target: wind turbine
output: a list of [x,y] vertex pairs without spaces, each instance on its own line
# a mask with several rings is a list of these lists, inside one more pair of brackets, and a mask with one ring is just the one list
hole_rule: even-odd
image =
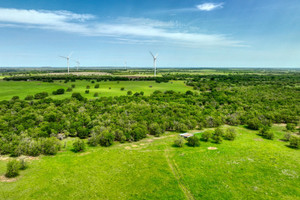
[[69,68],[69,62],[71,57],[73,53],[72,51],[69,55],[70,56],[65,57],[67,56],[58,56],[60,57],[67,60],[68,73],[68,75],[70,71]]
[[150,54],[151,54],[153,58],[154,72],[154,76],[156,76],[156,62],[158,55],[157,53],[154,57],[154,55],[150,50]]
[[127,72],[127,61],[125,61],[124,65],[125,63],[125,69]]
[[77,72],[79,68],[80,66],[80,62],[79,61],[75,61],[77,64]]

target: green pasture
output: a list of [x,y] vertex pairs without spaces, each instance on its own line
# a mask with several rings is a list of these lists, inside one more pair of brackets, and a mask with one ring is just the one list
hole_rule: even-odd
[[[201,142],[200,147],[188,147],[178,148],[171,146],[178,133],[170,133],[158,138],[150,136],[144,140],[134,143],[115,144],[110,147],[90,147],[84,152],[75,154],[71,150],[72,139],[65,140],[67,145],[61,152],[54,156],[42,156],[37,160],[30,161],[29,168],[21,172],[20,176],[14,182],[0,182],[0,199],[11,200],[20,199],[24,200],[45,199],[78,199],[82,200],[89,199],[179,199],[232,200],[249,199],[276,199],[296,200],[300,199],[300,151],[287,147],[285,142],[280,141],[284,134],[284,127],[274,125],[272,129],[275,133],[275,140],[266,140],[257,135],[257,131],[251,131],[241,127],[235,127],[238,134],[235,141],[223,141],[222,145],[209,142]],[[7,161],[0,160],[0,175],[4,175]],[[217,147],[217,150],[208,150],[208,147]],[[200,137],[201,133],[195,134]]]
[[[64,81],[55,81],[54,83],[50,83],[34,81],[0,81],[0,100],[10,100],[14,96],[19,96],[22,100],[28,95],[33,95],[40,92],[48,92],[51,98],[58,99],[63,99],[71,96],[73,92],[77,92],[81,93],[84,97],[89,98],[95,98],[94,95],[97,91],[99,93],[99,97],[108,96],[116,96],[127,95],[127,91],[131,91],[134,93],[143,91],[145,95],[149,95],[156,90],[164,91],[169,90],[173,90],[179,92],[185,92],[192,89],[192,88],[185,85],[183,81],[171,81],[167,83],[157,83],[153,81],[124,81],[116,82],[118,81],[96,82],[93,84],[89,81],[81,81],[77,80],[76,82],[72,82],[64,83]],[[52,95],[52,92],[60,88],[68,89],[73,84],[75,84],[75,87],[72,92],[66,92],[64,95]],[[89,94],[85,94],[85,90],[88,85],[90,85]],[[94,88],[97,83],[101,86],[98,89]],[[120,91],[123,86],[124,90]]]

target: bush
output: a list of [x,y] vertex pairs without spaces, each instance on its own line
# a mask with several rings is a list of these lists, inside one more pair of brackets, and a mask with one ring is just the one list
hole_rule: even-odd
[[72,92],[72,88],[70,87],[65,91],[68,92]]
[[230,140],[233,141],[236,137],[236,132],[234,128],[228,128],[226,131],[225,135],[224,133],[224,137],[226,140]]
[[33,95],[29,95],[25,97],[25,100],[33,100],[34,96],[33,98]]
[[7,169],[5,175],[6,177],[10,178],[15,177],[19,175],[20,163],[16,160],[12,160],[8,162],[7,165]]
[[99,93],[97,91],[94,95],[94,97],[98,97],[99,95]]
[[300,147],[300,136],[294,135],[291,136],[289,142],[290,140],[290,147],[299,149]]
[[63,89],[57,89],[57,90],[52,92],[53,95],[61,95],[65,93],[65,90]]
[[74,88],[77,86],[74,84],[72,84],[71,87]]
[[194,136],[190,137],[188,139],[188,145],[194,147],[200,146],[200,141],[198,137]]
[[19,162],[19,169],[21,170],[25,170],[28,166],[26,161],[24,160],[26,159],[21,159]]
[[213,134],[212,138],[215,143],[220,144],[222,142],[222,138],[224,134],[222,130],[218,128],[216,129],[215,130]]
[[122,86],[121,91],[124,91],[126,89],[123,87]]
[[32,140],[31,142],[30,140],[29,146],[27,148],[27,155],[32,156],[38,156],[40,155],[42,151],[41,150],[41,146],[39,142],[34,140]]
[[286,141],[289,141],[290,139],[292,134],[291,133],[287,133],[285,134],[283,139]]
[[174,146],[177,147],[183,147],[184,143],[184,139],[180,136],[174,141]]
[[270,127],[265,126],[259,130],[259,134],[263,137],[267,139],[273,140],[274,138],[274,133],[270,131]]
[[19,100],[20,99],[19,96],[13,96],[11,100]]
[[206,132],[202,133],[201,138],[202,141],[206,141],[206,142],[210,140],[212,136],[212,133],[209,131],[204,131]]
[[163,130],[162,129],[159,125],[158,123],[153,123],[149,125],[149,131],[151,135],[159,136],[163,134]]
[[87,145],[93,146],[97,146],[98,142],[98,139],[96,134],[94,133],[93,133],[90,138],[89,138],[87,143],[89,144]]
[[79,93],[73,93],[72,96],[72,98],[76,98],[77,100],[82,101],[84,100],[84,97]]
[[97,84],[93,87],[95,88],[99,88],[100,86],[101,85]]
[[77,139],[73,144],[73,151],[76,152],[80,152],[85,150],[85,144],[83,140]]
[[88,94],[89,94],[89,90],[85,90],[85,93]]
[[295,131],[296,129],[296,125],[293,123],[287,123],[286,128],[288,131]]
[[90,86],[88,85],[87,84],[86,89],[90,89]]
[[41,145],[42,150],[43,154],[48,155],[54,155],[61,149],[61,145],[58,139],[54,137],[50,137],[52,138],[46,138],[42,140]]
[[46,92],[43,92],[35,94],[34,99],[43,99],[47,97],[48,97],[48,93]]
[[113,136],[115,135],[111,133],[106,130],[102,132],[99,136],[99,143],[102,147],[103,146],[107,147],[112,145],[114,141],[115,136]]
[[127,94],[128,95],[132,95],[132,91],[128,91]]
[[94,80],[90,82],[93,84],[96,82]]
[[264,137],[267,139],[272,140],[274,139],[274,133],[270,131],[267,131]]

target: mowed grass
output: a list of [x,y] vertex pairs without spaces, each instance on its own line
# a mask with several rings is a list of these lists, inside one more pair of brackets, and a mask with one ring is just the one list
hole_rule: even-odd
[[[116,96],[127,95],[127,91],[131,91],[134,93],[143,91],[145,95],[150,95],[156,90],[164,91],[169,90],[173,90],[179,92],[185,92],[192,89],[191,87],[185,85],[183,81],[171,81],[167,83],[157,83],[153,81],[124,81],[116,82],[118,81],[96,82],[93,84],[89,81],[80,81],[64,83],[63,81],[56,81],[53,83],[49,83],[34,81],[30,82],[22,81],[21,82],[15,81],[0,81],[0,100],[10,100],[14,96],[19,96],[22,100],[28,95],[34,95],[40,92],[48,92],[50,97],[54,99],[63,99],[71,96],[73,92],[77,92],[81,93],[84,97],[89,98],[95,98],[94,95],[97,91],[99,97],[110,96]],[[75,83],[75,87],[72,92],[66,92],[64,95],[52,95],[52,92],[60,88],[66,89],[71,86]],[[85,94],[86,86],[90,85],[89,94]],[[94,88],[97,83],[101,86],[98,89]],[[124,90],[120,91],[123,86]]]
[[[202,142],[200,147],[189,147],[177,148],[172,146],[174,139],[178,137],[176,133],[169,133],[159,138],[150,137],[135,143],[115,144],[111,147],[106,148],[100,147],[89,147],[85,152],[76,154],[70,151],[72,139],[67,139],[67,147],[56,156],[45,156],[30,162],[29,168],[22,172],[17,181],[9,183],[0,182],[0,199],[87,199],[206,199],[210,200],[222,199],[235,200],[246,199],[286,199],[295,200],[300,199],[300,166],[300,151],[287,147],[285,142],[279,141],[284,135],[283,127],[274,126],[273,130],[277,133],[274,140],[266,140],[257,135],[257,131],[251,131],[241,127],[235,127],[238,135],[235,141],[225,141],[221,144],[216,144],[209,142]],[[0,175],[4,174],[6,161],[0,161]],[[208,150],[208,147],[217,147],[217,150]]]

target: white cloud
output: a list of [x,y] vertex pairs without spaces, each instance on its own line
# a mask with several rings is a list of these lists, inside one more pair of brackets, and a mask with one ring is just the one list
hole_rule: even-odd
[[196,6],[198,10],[203,11],[211,11],[219,8],[223,8],[224,3],[217,3],[219,4],[213,3],[204,3]]
[[78,14],[67,11],[55,11],[33,10],[24,10],[0,8],[0,19],[1,27],[20,27],[44,29],[58,31],[81,34],[86,36],[107,37],[113,37],[117,40],[124,41],[128,40],[135,41],[156,41],[197,46],[242,46],[240,41],[233,40],[223,35],[182,32],[178,23],[172,22],[165,22],[156,20],[141,18],[118,18],[107,22],[97,22],[95,16],[88,14]]

